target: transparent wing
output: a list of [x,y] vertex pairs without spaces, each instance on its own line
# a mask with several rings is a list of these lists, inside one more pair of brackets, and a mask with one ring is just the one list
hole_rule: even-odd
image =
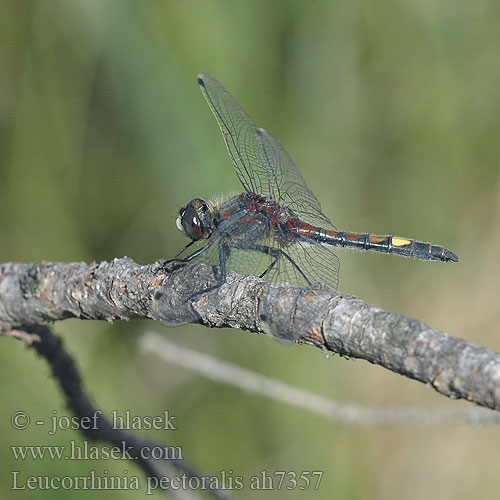
[[267,280],[282,282],[289,282],[305,288],[311,285],[325,284],[335,293],[338,287],[340,263],[336,254],[328,247],[322,244],[315,242],[312,244],[306,240],[300,240],[295,243],[286,247],[280,248],[286,256],[282,254],[275,266],[269,272],[265,277]]
[[[327,229],[335,229],[329,219],[322,213],[320,203],[309,189],[300,173],[279,141],[271,134],[262,128],[258,128],[253,120],[219,82],[209,74],[199,74],[198,81],[202,91],[219,125],[235,170],[246,191],[256,193],[289,209],[304,222]],[[220,248],[228,248],[224,253],[226,269],[248,274],[264,275],[269,280],[290,282],[305,287],[323,282],[335,292],[338,284],[339,261],[336,255],[326,246],[298,235],[291,240],[285,235],[279,234],[277,225],[263,213],[242,210],[227,216],[212,235],[203,252],[193,261],[216,265],[220,264]]]
[[267,215],[246,210],[242,210],[233,214],[219,226],[216,237],[229,246],[230,254],[226,264],[227,270],[232,270],[242,274],[252,274],[264,277],[268,281],[287,282],[306,288],[310,286],[322,283],[327,285],[333,292],[337,291],[340,263],[338,257],[329,247],[318,242],[311,238],[297,235],[292,241],[285,235],[279,227],[274,225]]
[[276,181],[269,177],[270,172],[262,161],[260,150],[260,145],[257,141],[256,134],[257,127],[255,123],[226,89],[215,78],[208,74],[199,73],[198,80],[201,90],[211,109],[219,125],[237,176],[247,192],[253,192],[274,200],[273,188]]
[[260,144],[261,156],[271,174],[269,174],[275,181],[276,201],[286,207],[290,208],[295,214],[305,222],[327,229],[331,229],[335,230],[335,228],[326,215],[322,213],[320,203],[308,187],[305,181],[286,151],[277,138],[264,129],[258,128],[256,132],[256,138]]
[[290,244],[285,238],[280,238],[272,228],[269,220],[256,214],[252,214],[253,219],[249,222],[249,212],[243,211],[233,215],[222,223],[210,239],[197,242],[188,248],[184,257],[204,247],[197,257],[189,261],[188,265],[199,262],[212,266],[220,266],[220,248],[225,245],[229,250],[225,255],[226,272],[233,271],[242,274],[262,275],[266,280],[292,283],[304,288],[321,283],[326,284],[333,292],[337,290],[339,271],[339,258],[326,246],[302,236]]
[[320,203],[309,189],[300,173],[278,139],[264,129],[258,128],[253,120],[243,109],[222,84],[210,75],[203,73],[197,76],[201,89],[219,125],[235,170],[246,191],[254,192],[289,208],[306,222],[329,229],[336,229],[328,218],[322,213]]
[[236,248],[230,245],[235,240],[229,239],[225,239],[220,236],[215,236],[211,238],[210,245],[197,257],[188,263],[188,265],[196,263],[204,263],[210,266],[220,266],[220,256],[219,249],[222,244],[228,242],[230,251],[226,263],[226,272],[233,271],[243,275],[259,275],[264,271],[267,266],[266,262],[269,260],[269,256],[261,252],[246,249]]

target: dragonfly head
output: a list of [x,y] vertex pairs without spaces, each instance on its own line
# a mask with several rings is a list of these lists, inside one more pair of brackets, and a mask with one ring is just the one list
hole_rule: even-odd
[[186,207],[180,209],[176,219],[176,225],[179,230],[184,232],[188,237],[195,241],[208,237],[212,233],[211,211],[209,205],[202,199],[197,198],[190,201]]

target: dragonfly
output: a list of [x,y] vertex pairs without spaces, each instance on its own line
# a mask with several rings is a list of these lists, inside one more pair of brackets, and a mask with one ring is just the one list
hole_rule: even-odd
[[176,262],[179,267],[201,262],[218,268],[216,285],[205,290],[216,288],[225,282],[228,271],[254,275],[267,280],[290,283],[305,287],[322,284],[337,292],[340,262],[333,250],[336,247],[396,254],[424,260],[458,262],[457,255],[444,247],[403,237],[342,231],[338,231],[322,211],[320,203],[311,191],[295,165],[277,138],[257,125],[219,81],[209,74],[201,73],[198,77],[199,86],[221,130],[235,172],[244,189],[244,193],[221,196],[208,202],[197,197],[178,211],[175,225],[191,240],[169,262]]

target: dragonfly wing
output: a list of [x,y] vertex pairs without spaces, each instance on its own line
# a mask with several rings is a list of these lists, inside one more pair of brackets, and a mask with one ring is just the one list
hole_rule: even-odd
[[[289,209],[304,222],[327,229],[336,229],[329,219],[322,213],[320,203],[310,190],[288,154],[277,139],[264,129],[258,128],[252,119],[224,87],[212,76],[203,73],[197,76],[201,89],[219,125],[235,170],[246,191],[256,193]],[[219,249],[222,244],[230,249],[226,264],[227,270],[234,270],[244,274],[262,274],[269,280],[291,282],[303,287],[324,282],[335,292],[338,284],[339,259],[328,247],[306,238],[297,239],[292,244],[277,236],[269,219],[256,213],[235,214],[224,221],[213,235],[206,251],[201,253],[197,259],[212,265],[220,264]]]
[[274,179],[269,177],[270,172],[262,161],[262,157],[260,153],[260,146],[256,135],[257,127],[254,121],[243,109],[229,92],[224,88],[222,84],[211,75],[204,73],[199,73],[198,80],[201,90],[218,123],[228,150],[234,168],[240,181],[247,192],[253,192],[269,198],[274,199]]
[[323,214],[320,203],[308,187],[305,181],[290,157],[277,138],[264,129],[258,128],[256,132],[258,140],[260,144],[260,153],[263,161],[270,172],[269,176],[275,179],[274,183],[275,185],[276,196],[275,201],[291,209],[300,218],[305,222],[327,229],[331,229],[335,230],[335,228],[327,216]]
[[242,212],[233,215],[221,223],[219,230],[208,239],[196,242],[179,257],[186,258],[194,252],[200,252],[196,257],[188,261],[187,265],[201,262],[211,266],[220,266],[221,260],[220,248],[224,245],[228,250],[225,254],[227,272],[234,271],[240,274],[263,276],[266,280],[292,283],[302,287],[323,283],[333,291],[337,290],[339,271],[339,259],[330,248],[306,237],[301,237],[290,244],[284,244],[284,239],[276,236],[267,218],[257,216],[252,219],[252,223],[248,223],[248,212]]
[[301,239],[293,244],[280,249],[284,252],[265,278],[272,281],[285,282],[289,282],[297,285],[306,288],[312,285],[325,284],[335,293],[338,287],[340,263],[336,254],[327,246],[313,242],[308,242],[307,239]]

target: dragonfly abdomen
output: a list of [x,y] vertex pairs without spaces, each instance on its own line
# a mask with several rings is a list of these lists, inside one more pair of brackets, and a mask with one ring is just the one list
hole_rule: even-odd
[[340,247],[389,253],[426,260],[447,261],[458,262],[458,256],[444,247],[428,243],[405,238],[387,235],[378,235],[367,233],[355,233],[339,231],[332,231],[319,228],[307,236],[309,236],[320,242]]

